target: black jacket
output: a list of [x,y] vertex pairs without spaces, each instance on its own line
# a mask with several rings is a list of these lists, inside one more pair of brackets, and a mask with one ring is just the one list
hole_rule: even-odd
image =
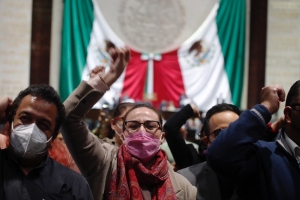
[[46,158],[42,164],[31,171],[25,176],[19,165],[7,149],[3,150],[0,149],[0,200],[16,200],[20,199],[24,200],[47,199],[80,200],[88,200],[93,199],[91,191],[87,182],[81,175],[53,160],[47,154]]
[[187,120],[193,116],[194,112],[191,106],[188,104],[179,111],[170,117],[167,121],[164,126],[164,129],[166,133],[166,138],[167,142],[175,160],[177,169],[181,169],[205,161],[205,156],[200,156],[198,152],[194,147],[192,144],[186,144],[184,139],[181,134],[180,131],[181,126],[185,124]]

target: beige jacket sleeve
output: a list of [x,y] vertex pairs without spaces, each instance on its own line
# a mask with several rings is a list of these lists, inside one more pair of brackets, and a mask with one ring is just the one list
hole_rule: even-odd
[[175,173],[171,166],[169,163],[169,173],[173,188],[175,193],[178,200],[195,200],[196,198],[197,192],[197,188],[190,183],[187,179],[180,174],[176,172]]
[[62,126],[62,134],[71,154],[82,174],[88,181],[94,196],[94,199],[102,199],[105,191],[105,186],[109,182],[112,172],[116,167],[116,155],[118,148],[112,145],[106,143],[102,143],[95,135],[91,133],[83,120],[85,115],[88,113],[93,106],[104,94],[96,90],[84,81],[83,80],[80,84],[68,98],[64,103],[66,111],[66,118]]

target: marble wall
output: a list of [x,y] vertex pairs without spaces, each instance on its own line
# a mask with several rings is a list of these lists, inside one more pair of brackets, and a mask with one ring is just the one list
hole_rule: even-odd
[[[278,84],[282,85],[287,92],[291,86],[294,82],[300,79],[300,0],[269,0],[268,5],[268,16],[267,39],[267,46],[266,69],[266,85],[273,84]],[[283,111],[284,103],[282,103],[280,109],[277,114],[278,117],[283,115]]]
[[11,98],[15,98],[20,91],[25,88],[29,86],[30,70],[30,57],[31,29],[32,7],[32,0],[0,0],[0,25],[1,29],[0,34],[0,91],[1,91],[0,95],[7,95],[11,97]]

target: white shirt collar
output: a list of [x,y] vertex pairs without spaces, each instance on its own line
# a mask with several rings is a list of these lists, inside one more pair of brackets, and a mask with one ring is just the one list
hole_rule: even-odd
[[290,139],[286,133],[285,132],[284,137],[286,142],[288,146],[292,152],[289,153],[292,153],[297,160],[300,161],[300,148],[294,141]]

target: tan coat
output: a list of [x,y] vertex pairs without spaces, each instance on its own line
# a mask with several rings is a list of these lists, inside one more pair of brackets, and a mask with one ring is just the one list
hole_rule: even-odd
[[[93,134],[89,130],[83,120],[84,117],[92,107],[103,95],[85,82],[82,82],[69,97],[64,103],[66,110],[66,119],[62,127],[62,131],[64,139],[74,159],[82,174],[87,180],[91,188],[95,200],[103,199],[108,189],[111,175],[117,166],[117,155],[118,147],[102,142]],[[197,189],[189,183],[189,181],[179,174],[173,171],[170,165],[169,168],[169,173],[174,190],[178,199],[182,199],[191,200],[196,198]]]

